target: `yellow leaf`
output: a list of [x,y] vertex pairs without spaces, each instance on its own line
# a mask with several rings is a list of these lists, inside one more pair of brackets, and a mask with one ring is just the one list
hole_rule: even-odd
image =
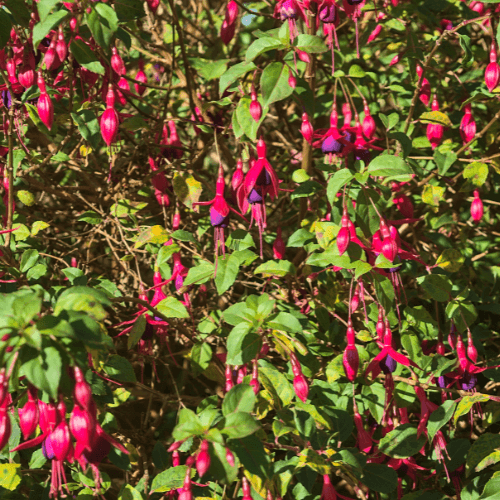
[[316,472],[322,475],[329,475],[331,471],[331,466],[327,463],[325,459],[313,450],[309,449],[304,449],[299,455],[299,462],[297,467],[303,467],[307,466]]
[[14,491],[21,481],[21,476],[20,472],[21,464],[0,464],[0,486],[10,491]]
[[433,111],[429,112],[425,112],[420,116],[420,121],[425,124],[437,124],[448,127],[452,127],[452,123],[449,117],[445,113],[438,111]]
[[433,206],[437,207],[442,199],[445,191],[445,187],[430,185],[425,185],[422,195],[422,201],[427,204]]
[[170,236],[168,232],[160,225],[149,227],[144,230],[140,233],[134,246],[135,249],[137,249],[144,245],[148,243],[158,244],[162,244],[169,240]]
[[455,249],[446,249],[439,257],[436,262],[436,265],[452,273],[456,272],[460,269],[463,264],[465,259],[459,251]]
[[193,203],[198,202],[201,195],[202,189],[201,183],[195,180],[194,177],[188,174],[183,174],[175,173],[173,181],[173,189],[175,194],[180,201],[189,208],[193,210]]

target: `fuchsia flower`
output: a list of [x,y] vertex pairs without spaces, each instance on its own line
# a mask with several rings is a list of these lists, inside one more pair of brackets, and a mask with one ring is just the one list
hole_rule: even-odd
[[166,127],[165,125],[163,128],[162,144],[167,146],[160,149],[160,154],[166,158],[171,161],[182,158],[183,154],[184,154],[183,145],[180,140],[176,126],[175,120],[169,120]]
[[202,478],[210,468],[210,455],[208,451],[209,449],[209,443],[207,440],[203,440],[200,447],[200,451],[196,458],[196,467],[199,477]]
[[21,408],[18,410],[19,414],[19,420],[20,426],[24,439],[27,440],[31,434],[35,431],[38,425],[39,417],[39,411],[37,397],[37,389],[31,385],[28,389],[28,401],[21,410]]
[[371,116],[370,109],[365,101],[364,108],[364,113],[365,115],[362,126],[363,135],[367,138],[368,141],[372,140],[374,136],[376,128],[375,119]]
[[347,346],[343,354],[343,365],[346,376],[350,382],[354,382],[359,368],[359,355],[355,343],[355,332],[351,321],[349,320],[346,334],[347,338]]
[[320,500],[337,500],[337,496],[345,500],[350,500],[349,498],[342,495],[337,492],[331,483],[329,475],[323,475],[323,483],[322,492]]
[[258,101],[256,93],[254,89],[251,93],[250,114],[254,121],[258,123],[262,115],[262,108],[260,102]]
[[374,377],[378,376],[382,368],[382,363],[387,363],[389,357],[392,362],[401,364],[407,367],[412,366],[418,368],[418,365],[409,359],[404,355],[396,351],[393,346],[393,342],[392,333],[388,321],[386,319],[383,346],[381,352],[371,361],[366,370],[365,377],[368,377],[371,372]]
[[359,42],[359,36],[358,21],[362,14],[361,10],[364,4],[365,4],[365,0],[342,0],[344,10],[347,16],[354,21],[355,25],[356,38],[356,42],[357,58],[360,59]]
[[302,373],[301,365],[294,353],[290,352],[289,354],[292,367],[292,372],[294,376],[293,383],[294,390],[297,396],[302,402],[306,402],[307,398],[308,398],[309,388],[307,381]]
[[305,111],[302,115],[301,133],[306,141],[310,144],[312,144],[313,134],[314,136],[314,130],[309,120],[308,116],[306,112]]
[[[444,132],[444,126],[436,123],[431,123],[427,125],[427,130],[426,134],[429,141],[431,144],[433,150],[441,143]],[[439,111],[439,105],[436,93],[434,95],[431,107],[432,111]]]
[[[428,106],[430,101],[431,91],[430,82],[425,78],[423,78],[421,88],[419,95],[419,98],[424,105]],[[420,80],[421,77],[422,79],[423,70],[421,66],[417,64],[416,70]]]
[[112,47],[111,66],[113,70],[117,75],[121,76],[125,75],[126,71],[125,65],[122,58],[121,57],[118,53],[118,51],[116,47]]
[[243,500],[252,500],[251,490],[250,483],[249,483],[247,478],[243,476],[242,481]]
[[484,213],[484,209],[482,200],[481,200],[479,191],[477,189],[473,191],[474,198],[470,210],[473,221],[477,224],[481,221]]
[[[377,25],[374,29],[370,34],[368,38],[367,43],[371,43],[373,41],[378,37],[381,32],[383,28],[382,24],[377,24]],[[377,15],[376,20],[380,23],[386,16],[383,12],[379,12]]]
[[216,263],[215,264],[215,274],[217,271],[217,267],[219,251],[221,247],[223,255],[225,255],[225,241],[224,228],[228,227],[230,210],[232,211],[244,219],[243,215],[231,208],[225,199],[224,194],[225,185],[224,176],[222,165],[220,165],[216,185],[216,193],[213,200],[205,202],[196,202],[192,205],[199,205],[210,206],[210,219],[211,223],[214,228],[214,239]]
[[250,385],[256,395],[259,392],[260,388],[260,384],[258,378],[258,363],[257,358],[253,360],[252,372],[252,376],[250,381]]
[[500,79],[500,67],[497,61],[497,55],[495,43],[496,42],[492,41],[490,52],[490,62],[487,66],[485,72],[485,82],[487,87],[490,92],[496,88],[499,83]]
[[278,260],[284,259],[286,250],[286,246],[281,234],[282,232],[281,227],[277,227],[277,236],[273,245],[273,254],[275,259]]
[[424,390],[418,386],[414,386],[414,390],[420,402],[421,408],[420,421],[418,426],[417,439],[426,429],[429,418],[432,412],[434,412],[439,406],[431,402],[427,397]]
[[146,86],[139,84],[142,83],[147,83],[147,77],[144,71],[144,63],[142,59],[140,59],[138,65],[139,63],[139,69],[135,77],[135,80],[140,83],[135,83],[134,84],[135,89],[137,93],[141,96],[145,93],[146,89]]
[[331,51],[332,61],[332,75],[335,71],[335,52],[334,41],[337,48],[340,50],[336,29],[340,20],[338,13],[338,8],[333,0],[323,0],[320,4],[318,8],[317,22],[318,28],[321,21],[323,24],[323,31],[327,38],[327,44]]
[[464,144],[466,144],[473,139],[476,133],[476,123],[472,116],[471,107],[471,103],[465,105],[464,110],[464,115],[461,121],[460,126],[460,134],[462,138]]
[[279,0],[275,6],[274,17],[284,21],[288,21],[289,24],[290,40],[293,44],[294,39],[298,36],[298,32],[296,24],[296,19],[301,18],[306,24],[309,27],[308,21],[303,4],[298,0]]
[[246,213],[250,204],[251,210],[251,216],[250,227],[254,219],[259,230],[260,242],[260,254],[262,259],[262,236],[263,232],[266,227],[266,219],[265,198],[268,193],[272,201],[277,197],[279,181],[275,172],[266,157],[267,150],[266,145],[261,136],[257,144],[257,152],[258,158],[254,165],[251,167],[237,193],[238,205],[242,213]]
[[67,56],[68,52],[68,48],[64,38],[64,35],[62,27],[59,27],[58,38],[56,45],[56,52],[58,57],[61,62],[64,62]]
[[393,201],[395,205],[399,211],[405,218],[412,219],[414,214],[414,208],[408,196],[400,192],[401,187],[405,183],[392,182],[391,189],[394,194]]

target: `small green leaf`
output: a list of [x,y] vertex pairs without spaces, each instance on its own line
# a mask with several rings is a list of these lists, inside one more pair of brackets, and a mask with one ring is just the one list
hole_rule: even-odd
[[69,17],[69,13],[66,9],[62,9],[47,16],[44,21],[36,24],[33,29],[33,47],[37,50],[40,43],[49,33],[53,29],[57,26],[61,24],[66,17]]
[[160,302],[156,305],[156,309],[167,317],[172,318],[178,318],[180,319],[189,318],[189,314],[185,306],[178,300],[174,297],[170,296]]
[[227,291],[232,286],[235,281],[239,271],[239,262],[237,257],[233,254],[224,258],[219,258],[217,271],[215,281],[217,292],[221,295]]
[[254,41],[248,48],[246,52],[246,62],[248,63],[252,61],[261,54],[271,50],[280,49],[286,48],[279,39],[268,37],[264,38],[260,38]]
[[150,494],[155,493],[163,493],[181,488],[182,488],[188,468],[186,465],[178,465],[180,466],[171,467],[157,475],[154,478],[151,485],[151,490]]
[[279,276],[284,276],[288,274],[294,274],[296,271],[295,266],[290,262],[286,260],[282,260],[278,261],[268,261],[262,264],[255,269],[254,273],[259,274],[263,274],[264,277]]
[[133,325],[131,331],[130,329],[129,335],[127,341],[127,348],[130,349],[134,348],[139,341],[143,334],[144,334],[147,322],[145,317],[142,313],[136,320]]
[[233,365],[241,365],[253,360],[260,350],[262,345],[262,338],[256,333],[250,331],[250,325],[247,323],[242,323],[232,329],[227,339],[227,363]]
[[379,447],[379,451],[393,458],[402,459],[415,455],[421,449],[425,442],[425,436],[421,434],[420,438],[417,438],[417,428],[412,426],[411,424],[403,424],[391,431],[380,440]]
[[290,70],[288,66],[280,62],[274,62],[265,67],[260,82],[263,97],[264,105],[268,106],[272,103],[282,100],[290,96],[293,92],[293,88],[289,85],[288,81],[290,74]]
[[227,88],[239,78],[247,73],[247,72],[254,71],[256,68],[255,64],[251,62],[243,62],[230,67],[220,78],[219,87],[219,91],[221,96]]
[[190,268],[186,277],[184,281],[183,285],[186,286],[193,284],[202,284],[206,282],[213,277],[214,273],[214,266],[212,263],[205,261],[201,261],[197,266]]
[[331,205],[334,205],[337,199],[337,193],[347,184],[355,177],[346,167],[335,172],[328,182],[327,193],[327,198]]
[[307,53],[320,53],[327,52],[328,48],[321,37],[315,35],[305,34],[299,34],[297,38],[296,47],[297,49]]
[[232,413],[237,412],[244,412],[251,413],[253,410],[256,402],[256,398],[252,386],[245,384],[236,384],[225,396],[222,405],[222,411],[224,416],[227,416]]
[[366,76],[365,72],[360,66],[356,64],[352,64],[349,69],[349,76],[353,78],[362,78]]
[[407,182],[411,180],[413,173],[409,165],[405,162],[403,158],[395,155],[387,155],[383,154],[373,159],[370,163],[367,170],[373,176],[384,177],[384,184],[391,180],[395,180],[399,182]]
[[469,179],[472,184],[477,187],[483,186],[487,179],[488,175],[488,167],[486,164],[479,162],[474,162],[467,165],[464,170],[463,175],[464,179]]
[[23,274],[24,273],[32,267],[33,267],[38,259],[39,255],[38,251],[34,249],[27,249],[23,254],[21,260],[20,266],[20,270]]

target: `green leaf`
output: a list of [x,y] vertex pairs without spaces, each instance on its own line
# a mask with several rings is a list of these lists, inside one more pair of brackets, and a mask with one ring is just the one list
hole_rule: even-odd
[[11,20],[7,13],[2,9],[0,9],[0,49],[4,48],[10,39],[10,33],[12,26]]
[[384,184],[391,180],[395,180],[399,182],[407,182],[411,180],[412,173],[413,173],[409,165],[405,162],[403,158],[395,155],[384,155],[380,155],[372,160],[369,165],[367,171],[373,176],[384,177]]
[[419,452],[422,448],[425,442],[425,436],[421,435],[417,440],[417,428],[412,426],[411,424],[403,424],[394,429],[381,439],[379,445],[379,450],[383,453],[393,458],[402,459],[407,458]]
[[488,173],[488,167],[486,164],[479,162],[474,162],[467,165],[464,170],[463,175],[464,179],[469,179],[472,184],[477,187],[483,186],[487,179]]
[[111,303],[107,296],[101,291],[89,287],[81,286],[76,286],[65,290],[58,299],[54,311],[55,316],[60,315],[63,310],[82,311],[90,314],[98,321],[103,320],[107,315],[103,307],[104,306],[110,306]]
[[49,33],[49,32],[62,23],[65,18],[69,17],[69,13],[66,9],[62,9],[46,17],[44,21],[36,24],[33,29],[33,47],[37,49],[40,43]]
[[175,194],[181,202],[189,208],[193,210],[193,203],[198,202],[202,192],[202,186],[200,182],[196,180],[193,176],[187,173],[183,174],[176,172],[174,175],[173,184],[173,189]]
[[222,411],[224,416],[228,416],[230,413],[241,412],[251,413],[253,410],[257,399],[251,386],[247,384],[238,384],[231,389],[224,397],[222,404]]
[[209,366],[212,358],[212,350],[209,344],[205,343],[196,343],[192,348],[190,357],[194,373],[197,374],[203,373]]
[[28,280],[36,280],[45,275],[47,271],[47,266],[43,264],[37,264],[28,271],[26,276]]
[[39,0],[37,4],[37,8],[41,23],[42,22],[43,23],[50,13],[53,7],[59,3],[60,3],[60,0]]
[[249,473],[257,476],[264,480],[270,475],[269,466],[270,459],[263,446],[261,439],[254,435],[251,435],[241,439],[235,439],[231,441],[231,449],[238,458]]
[[242,62],[231,67],[220,77],[219,86],[219,91],[221,96],[227,88],[239,78],[248,72],[253,71],[257,68],[253,62]]
[[295,170],[292,175],[292,179],[294,182],[301,183],[308,181],[310,178],[310,176],[304,169],[300,168],[296,170]]
[[259,430],[260,426],[253,416],[249,413],[245,412],[233,412],[224,417],[218,426],[221,428],[221,432],[231,439],[242,438],[249,436]]
[[277,261],[268,261],[260,265],[255,269],[254,274],[263,274],[264,277],[280,276],[284,276],[288,274],[295,274],[296,270],[294,265],[290,262],[286,260],[281,260]]
[[448,279],[441,275],[434,274],[422,276],[417,278],[417,283],[419,283],[426,292],[435,300],[442,302],[448,302],[450,298],[450,294],[452,287],[452,283]]
[[227,339],[227,363],[233,365],[241,365],[253,360],[260,350],[262,345],[262,340],[259,334],[249,331],[250,324],[246,323],[242,323],[232,329]]
[[393,128],[397,125],[399,121],[399,117],[398,113],[392,113],[388,116],[387,116],[382,113],[377,114],[386,128],[387,132]]
[[[25,3],[18,0],[6,0],[2,3],[8,8],[14,18],[15,22],[19,24],[25,28],[29,28],[30,16],[30,12],[27,7]],[[10,37],[10,31],[9,34]]]
[[113,3],[117,16],[120,21],[126,22],[130,21],[144,17],[145,13],[144,9],[143,4],[140,0],[115,0]]
[[167,317],[172,318],[178,318],[180,319],[189,318],[189,314],[185,306],[177,299],[171,296],[164,299],[156,305],[156,309]]
[[432,443],[434,437],[439,430],[449,421],[453,414],[456,406],[456,402],[452,400],[447,400],[437,409],[430,415],[427,426],[428,436],[429,442]]
[[474,61],[473,53],[471,47],[471,41],[470,37],[464,34],[459,34],[459,41],[460,45],[464,52],[464,56],[461,65],[467,68],[471,66]]
[[112,39],[118,28],[118,18],[113,8],[106,4],[102,3],[97,3],[91,11],[91,12],[85,15],[87,23],[94,38],[100,47],[106,52],[110,52],[111,43]]
[[457,159],[456,153],[449,151],[443,153],[437,148],[434,153],[434,161],[438,167],[438,171],[440,175],[445,175],[446,173],[451,167]]
[[217,60],[212,60],[200,58],[190,58],[189,60],[192,66],[204,80],[208,81],[220,78],[225,72],[227,68],[228,61],[223,59]]
[[475,394],[472,396],[465,396],[461,398],[456,408],[454,415],[454,424],[456,425],[460,417],[468,413],[476,403],[480,403],[488,401],[489,397],[486,395],[479,394]]
[[296,317],[289,313],[285,312],[280,312],[273,318],[266,322],[266,326],[273,329],[283,331],[294,333],[299,333],[303,331],[302,326]]
[[396,489],[397,485],[398,475],[396,471],[386,465],[373,463],[368,463],[363,469],[363,474],[361,481],[371,490],[383,493],[390,493]]
[[475,472],[478,472],[491,465],[498,462],[500,459],[500,452],[496,449],[500,448],[500,434],[484,433],[473,443],[468,453],[466,463],[466,476],[468,476]]
[[201,261],[197,266],[190,268],[186,277],[184,281],[183,285],[186,286],[193,284],[201,284],[206,282],[213,277],[214,273],[214,266],[212,263],[205,261]]
[[424,112],[420,117],[420,121],[425,124],[438,124],[447,127],[452,127],[452,123],[449,117],[444,113],[440,111],[432,111],[428,112]]
[[172,433],[175,440],[183,440],[188,438],[194,435],[199,435],[203,433],[204,429],[201,423],[199,418],[191,409],[184,408],[179,411],[178,418],[178,422]]
[[218,294],[221,295],[227,291],[233,284],[238,274],[239,270],[239,262],[237,256],[236,258],[233,254],[224,258],[219,258],[218,263],[217,273],[215,278],[215,282]]
[[137,382],[134,370],[130,362],[125,358],[121,356],[117,355],[111,355],[106,361],[103,367],[106,374],[111,378],[121,382]]
[[[93,211],[86,211],[80,216],[78,220],[81,221],[94,225],[100,224],[102,222],[102,218],[100,215]],[[32,231],[33,233],[33,228]]]
[[162,493],[177,489],[182,488],[188,468],[186,465],[179,465],[168,469],[155,476],[152,482],[150,494],[155,493]]
[[287,244],[286,242],[287,247],[302,247],[314,238],[314,234],[305,229],[299,229],[293,233],[288,239]]
[[[122,489],[118,495],[118,500],[142,500],[143,498],[140,492],[131,485],[129,484],[125,484]],[[78,495],[79,497],[85,495]]]
[[327,198],[331,205],[334,205],[337,199],[337,193],[347,184],[355,177],[346,167],[335,172],[328,182],[327,193]]
[[279,371],[272,363],[261,359],[259,362],[259,379],[265,388],[272,396],[276,406],[280,403],[284,406],[288,406],[292,401],[295,394],[292,386],[284,374]]
[[356,64],[352,64],[349,69],[349,76],[355,78],[362,78],[366,76],[365,72],[360,66]]
[[102,138],[100,131],[99,121],[93,111],[89,109],[80,111],[77,115],[76,113],[71,113],[71,117],[77,125],[80,133],[85,140],[89,142],[94,150],[98,149],[100,143]]
[[458,249],[445,249],[439,257],[436,262],[436,266],[440,267],[446,270],[451,273],[457,272],[465,262],[465,258]]
[[261,54],[271,50],[279,49],[280,50],[286,48],[279,39],[268,37],[264,38],[260,38],[254,41],[247,49],[245,58],[247,63],[252,61]]
[[23,274],[24,273],[32,267],[34,266],[37,261],[39,256],[39,252],[35,249],[27,249],[23,254],[21,260],[20,266],[20,270]]
[[272,103],[282,100],[290,96],[293,92],[293,91],[288,82],[290,71],[288,66],[280,62],[273,62],[264,69],[260,82],[263,97],[264,105],[268,106]]
[[20,375],[26,375],[27,379],[36,387],[48,393],[51,398],[57,399],[59,384],[62,368],[62,360],[58,350],[54,347],[48,346],[40,353],[36,350],[32,348],[23,352],[20,359],[22,363],[20,370]]
[[146,325],[147,324],[146,317],[142,314],[138,316],[131,329],[128,336],[127,343],[127,347],[129,350],[135,347],[136,344],[138,343],[145,331]]
[[299,50],[309,53],[321,53],[325,52],[329,49],[321,37],[315,35],[305,34],[299,34],[297,38],[296,47]]

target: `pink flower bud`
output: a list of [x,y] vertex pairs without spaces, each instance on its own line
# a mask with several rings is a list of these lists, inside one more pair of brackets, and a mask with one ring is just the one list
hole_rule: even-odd
[[251,488],[249,483],[246,477],[243,477],[242,480],[242,486],[243,496],[243,500],[252,500],[251,492]]
[[229,24],[227,20],[224,20],[222,25],[221,28],[220,35],[221,39],[224,44],[224,45],[228,45],[231,41],[233,38],[235,34],[235,24]]
[[102,136],[106,144],[109,146],[115,141],[118,133],[118,126],[119,124],[118,115],[114,107],[114,93],[113,89],[111,85],[109,85],[107,95],[107,107],[101,117],[100,126]]
[[77,21],[76,17],[72,17],[69,23],[71,31],[74,32],[77,30]]
[[64,38],[64,34],[62,30],[62,28],[59,29],[57,44],[56,45],[56,53],[58,57],[61,62],[64,62],[67,56],[68,50],[67,45]]
[[118,87],[125,92],[121,92],[119,91],[117,92],[118,96],[118,99],[121,106],[125,106],[126,102],[127,102],[125,96],[126,94],[130,93],[130,85],[126,78],[122,77],[121,77],[118,82]]
[[0,407],[0,450],[2,450],[8,442],[11,434],[11,425],[10,418],[7,411],[7,406],[2,406],[4,407]]
[[350,303],[351,311],[352,313],[356,311],[359,305],[360,301],[359,289],[357,286],[356,289],[351,299]]
[[234,385],[233,378],[233,374],[231,366],[231,365],[226,364],[225,375],[225,392],[229,392]]
[[182,489],[179,495],[178,500],[192,500],[193,496],[192,495],[191,471],[191,470],[189,466],[188,465],[188,470],[186,471],[186,475],[184,480],[184,484]]
[[226,460],[228,464],[232,467],[236,466],[235,465],[235,459],[233,454],[229,448],[226,448]]
[[[344,119],[344,127],[350,127],[350,126],[352,119],[352,111],[350,106],[347,102],[342,105],[342,112]],[[333,110],[332,113],[333,115]]]
[[484,209],[482,201],[478,190],[474,190],[474,199],[471,205],[471,210],[470,208],[472,218],[475,223],[479,223],[480,222],[482,218],[484,213]]
[[51,71],[57,68],[61,63],[61,62],[56,51],[56,42],[55,37],[50,43],[49,47],[46,52],[44,56],[44,63],[47,69],[47,70]]
[[374,119],[371,115],[368,106],[364,105],[364,111],[365,117],[362,124],[362,129],[363,133],[368,140],[370,140],[373,138],[376,128],[375,120]]
[[389,64],[389,66],[392,66],[398,64],[400,60],[400,54],[396,54],[392,59]]
[[359,450],[366,453],[370,452],[372,445],[372,439],[369,434],[364,428],[364,427],[361,415],[355,410],[354,418],[354,422],[358,433],[357,440],[357,446]]
[[294,390],[297,396],[302,402],[306,402],[308,396],[309,388],[308,384],[305,378],[302,373],[295,375],[293,382]]
[[313,134],[314,136],[314,130],[309,120],[307,113],[303,112],[302,119],[301,132],[305,140],[310,144],[312,144]]
[[490,62],[486,68],[485,73],[485,82],[487,87],[490,92],[494,90],[497,86],[500,78],[500,68],[497,62]]
[[460,133],[464,144],[468,143],[469,141],[473,139],[476,133],[476,123],[472,116],[471,109],[471,105],[470,103],[465,106],[464,111],[464,115],[461,121],[460,128]]
[[96,435],[95,428],[96,430],[96,422],[91,413],[83,409],[77,404],[75,404],[72,412],[70,418],[69,428],[77,443],[76,446],[75,455],[78,459],[85,450],[90,451],[92,450],[92,446]]
[[[139,62],[139,70],[135,76],[135,80],[142,83],[147,83],[147,77],[143,69],[144,65],[143,61],[141,59]],[[141,96],[145,93],[146,89],[145,85],[140,85],[140,83],[134,83],[134,87],[137,93]]]
[[120,55],[119,55],[116,47],[112,47],[111,68],[112,66],[113,71],[120,76],[125,75],[126,71],[125,65]]
[[37,82],[41,92],[40,96],[38,100],[37,108],[39,116],[42,122],[49,130],[52,128],[54,117],[54,110],[52,101],[50,97],[47,93],[45,89],[45,83],[42,76],[40,71],[39,73]]
[[225,18],[228,22],[230,24],[234,24],[236,20],[239,13],[239,7],[237,3],[233,0],[231,0],[228,4],[226,10]]
[[273,247],[273,251],[274,257],[277,261],[278,260],[284,259],[286,250],[286,246],[281,234],[281,227],[277,227],[277,236],[274,242]]
[[169,452],[173,452],[179,449],[183,443],[185,441],[183,440],[179,441],[176,441],[170,445],[170,447],[166,450]]
[[172,454],[172,465],[175,467],[181,464],[179,451],[175,450]]
[[472,335],[470,329],[468,329],[468,338],[467,351],[467,355],[474,365],[476,363],[478,358],[478,354],[477,350],[474,345]]
[[160,0],[146,0],[149,7],[153,13],[156,13],[160,3]]
[[257,98],[257,95],[255,91],[251,93],[250,114],[254,120],[254,121],[259,122],[260,119],[262,115],[262,108]]
[[385,258],[391,262],[393,262],[396,257],[398,252],[398,248],[397,244],[393,238],[385,238],[382,243],[382,253]]
[[308,53],[297,49],[297,54],[300,60],[306,63],[312,62],[309,54]]
[[62,420],[56,427],[53,432],[49,436],[56,459],[62,461],[66,459],[72,446],[71,443],[70,431],[66,420]]
[[382,25],[380,24],[378,24],[370,34],[368,38],[367,43],[371,43],[373,41],[378,37],[382,30]]
[[6,377],[6,370],[7,369],[3,368],[0,371],[0,407],[3,406],[7,396],[8,392],[8,381]]
[[35,80],[35,71],[29,63],[24,63],[21,67],[18,74],[18,79],[20,84],[25,88],[30,88],[34,84]]
[[[426,135],[431,145],[434,150],[441,142],[443,137],[444,131],[444,126],[437,124],[431,124],[433,123],[427,125],[427,131]],[[439,104],[437,99],[437,95],[435,93],[432,103],[431,107],[432,111],[439,111]]]
[[288,83],[291,88],[294,89],[296,88],[297,82],[296,78],[291,72],[288,79]]
[[236,170],[233,174],[231,181],[231,185],[234,192],[236,192],[236,191],[242,183],[244,178],[243,167],[243,163],[241,159],[238,159],[237,164]]
[[250,381],[250,385],[256,395],[260,391],[260,386],[258,378],[258,364],[256,360],[254,360],[253,363],[252,377]]
[[92,396],[92,392],[89,384],[85,380],[83,371],[76,365],[73,370],[74,370],[75,384],[73,395],[75,400],[83,409],[88,411],[94,407],[94,402]]
[[196,467],[199,477],[202,478],[206,473],[210,467],[210,456],[208,451],[209,447],[209,443],[207,440],[203,440],[200,447],[200,451],[197,456],[196,461]]
[[176,212],[174,215],[172,225],[173,230],[175,231],[180,228],[181,216],[179,212]]
[[39,415],[39,410],[36,399],[33,396],[32,391],[28,390],[28,400],[24,407],[19,409],[19,415],[20,427],[23,434],[24,439],[27,440],[31,434],[35,431],[38,425]]

